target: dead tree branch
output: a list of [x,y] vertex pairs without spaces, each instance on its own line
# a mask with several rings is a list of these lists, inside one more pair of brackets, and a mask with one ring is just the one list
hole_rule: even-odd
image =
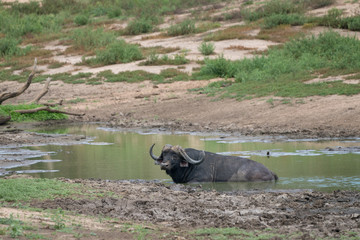
[[21,114],[28,113],[33,113],[41,111],[46,111],[54,113],[61,113],[69,115],[79,116],[83,116],[86,114],[84,113],[73,113],[65,111],[58,110],[54,109],[52,109],[48,106],[43,106],[45,107],[34,108],[36,109],[20,110],[14,110],[14,112],[21,113]]
[[52,78],[48,77],[42,90],[39,94],[39,95],[35,97],[32,101],[29,102],[29,104],[33,103],[37,103],[35,104],[39,103],[39,100],[44,96],[45,96],[49,89],[49,84],[51,80],[51,79]]
[[20,95],[29,87],[36,72],[37,61],[36,57],[34,61],[34,66],[32,71],[28,77],[28,78],[25,84],[22,88],[15,92],[6,92],[1,94],[0,97],[0,106],[5,100],[16,97]]

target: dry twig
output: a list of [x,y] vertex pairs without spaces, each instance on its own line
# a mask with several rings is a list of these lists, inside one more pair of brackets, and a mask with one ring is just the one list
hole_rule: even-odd
[[34,66],[32,71],[29,76],[25,84],[22,88],[15,92],[6,92],[1,94],[0,97],[0,106],[5,100],[16,97],[20,95],[29,87],[36,72],[37,59],[35,58],[34,62]]

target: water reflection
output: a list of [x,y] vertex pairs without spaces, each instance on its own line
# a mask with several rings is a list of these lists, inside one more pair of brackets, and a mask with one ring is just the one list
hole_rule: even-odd
[[[41,177],[52,178],[56,177],[79,178],[95,178],[119,180],[132,179],[158,180],[171,181],[170,177],[157,167],[151,159],[148,152],[150,146],[155,143],[154,154],[159,155],[164,144],[180,145],[185,148],[190,147],[218,153],[247,157],[262,163],[278,175],[281,179],[276,183],[231,183],[201,184],[208,189],[214,188],[229,191],[248,189],[318,189],[327,191],[334,189],[360,189],[360,157],[358,152],[352,153],[341,151],[327,151],[326,147],[333,147],[342,146],[346,147],[359,146],[360,139],[332,140],[323,140],[319,141],[302,139],[297,141],[281,137],[255,137],[232,136],[225,134],[207,134],[176,132],[167,132],[148,130],[127,130],[104,128],[94,125],[85,125],[43,130],[48,133],[77,134],[85,135],[94,140],[75,145],[54,145],[31,147],[27,149],[39,153],[47,153],[36,159],[49,160],[49,162],[43,161],[30,166],[14,169],[18,171],[25,171]],[[268,151],[271,157],[267,157]]]

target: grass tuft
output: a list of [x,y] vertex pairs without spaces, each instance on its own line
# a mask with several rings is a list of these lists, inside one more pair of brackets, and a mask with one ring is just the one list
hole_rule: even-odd
[[198,49],[202,54],[206,56],[210,55],[214,53],[215,47],[213,43],[209,42],[202,42]]
[[73,44],[76,49],[82,49],[87,51],[102,47],[103,47],[116,41],[116,37],[114,33],[110,32],[106,32],[103,28],[94,29],[87,27],[85,28],[77,29],[73,31],[70,37],[71,41],[72,39]]
[[124,40],[116,40],[108,45],[105,49],[96,51],[96,57],[85,61],[86,63],[93,64],[102,64],[106,65],[120,63],[126,63],[134,61],[143,59],[142,53],[138,46],[136,45],[126,43]]

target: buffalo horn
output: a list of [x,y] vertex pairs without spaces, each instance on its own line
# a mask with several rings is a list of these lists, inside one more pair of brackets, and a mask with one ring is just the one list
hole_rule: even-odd
[[195,160],[191,158],[186,154],[185,150],[180,147],[179,150],[179,151],[181,155],[187,162],[195,165],[200,164],[203,160],[204,162],[205,157],[205,153],[203,150],[201,153],[201,157],[197,160]]
[[149,152],[152,159],[156,160],[154,161],[159,161],[159,158],[161,157],[157,157],[157,156],[153,154],[153,148],[155,144],[155,142],[150,148]]

